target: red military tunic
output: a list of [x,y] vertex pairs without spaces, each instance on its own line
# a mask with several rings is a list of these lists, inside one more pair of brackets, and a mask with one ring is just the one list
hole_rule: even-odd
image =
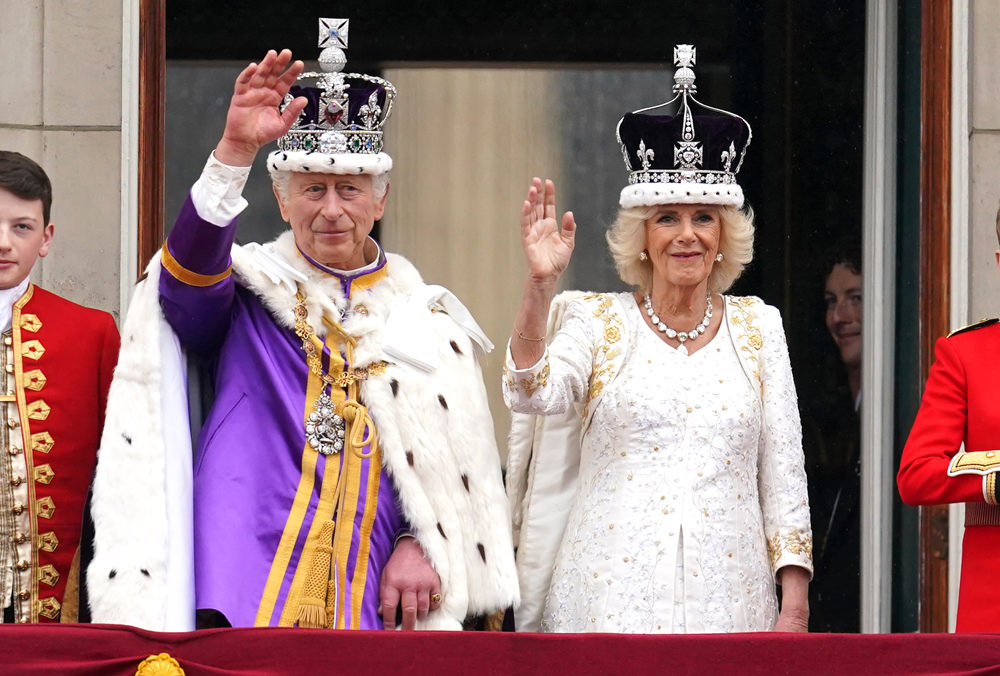
[[[997,473],[1000,469],[1000,324],[994,319],[984,321],[938,340],[935,347],[936,360],[931,369],[920,408],[904,449],[896,482],[903,501],[911,506],[966,502],[966,526],[963,547],[957,626],[959,632],[1000,632],[1000,586],[996,582],[995,570],[1000,552],[1000,508],[997,504]],[[964,453],[958,453],[964,441]]]
[[78,616],[81,528],[88,490],[93,475],[108,391],[119,348],[119,333],[109,313],[82,307],[31,284],[23,296],[13,304],[11,331],[4,335],[0,396],[4,415],[2,435],[10,462],[1,465],[13,474],[0,480],[10,484],[4,499],[10,501],[6,523],[14,528],[8,535],[11,543],[14,615],[18,622],[74,622]]

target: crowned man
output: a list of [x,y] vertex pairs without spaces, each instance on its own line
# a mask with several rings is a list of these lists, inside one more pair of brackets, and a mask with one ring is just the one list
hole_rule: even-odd
[[[385,209],[392,159],[382,151],[382,128],[396,92],[387,80],[342,72],[347,21],[322,19],[320,23],[323,73],[306,73],[287,49],[248,66],[237,78],[223,134],[133,304],[124,331],[128,343],[134,337],[143,354],[134,356],[129,344],[116,377],[95,487],[96,553],[90,570],[94,619],[165,629],[189,629],[197,611],[198,626],[288,626],[362,629],[415,628],[460,629],[466,617],[488,614],[515,604],[518,596],[507,508],[490,414],[477,358],[492,346],[463,306],[442,287],[427,286],[407,259],[384,252],[369,233]],[[145,331],[160,313],[189,357],[210,368],[216,394],[194,445],[193,477],[190,450],[178,450],[169,438],[185,431],[171,411],[168,358],[152,369],[141,346],[153,340]],[[279,148],[266,158],[279,208],[291,228],[268,245],[234,246],[237,215],[247,204],[240,194],[259,149],[277,139]],[[308,77],[318,80],[318,88],[296,85]]]
[[0,323],[3,337],[0,347],[0,539],[0,608],[3,622],[73,622],[86,619],[86,608],[80,600],[81,561],[89,549],[83,539],[85,506],[96,459],[110,382],[119,351],[119,333],[110,313],[80,306],[32,284],[29,275],[37,259],[48,255],[56,230],[50,219],[53,195],[50,179],[36,162],[16,152],[0,150]]

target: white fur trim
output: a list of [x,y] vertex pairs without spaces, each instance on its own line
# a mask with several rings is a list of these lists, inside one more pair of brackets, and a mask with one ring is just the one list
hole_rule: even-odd
[[674,183],[640,183],[625,187],[620,193],[620,207],[625,208],[673,204],[708,204],[741,208],[744,203],[744,195],[741,187],[736,184]]
[[147,279],[137,286],[122,331],[122,347],[110,390],[93,489],[92,513],[95,525],[95,555],[88,569],[88,590],[93,622],[127,624],[160,631],[189,631],[194,629],[194,603],[192,523],[192,468],[184,373],[180,344],[159,311],[158,283],[161,266],[158,252],[147,267]]
[[345,174],[355,175],[360,174],[379,175],[389,172],[393,165],[391,157],[384,152],[375,154],[346,153],[328,154],[317,151],[312,152],[275,150],[268,155],[267,164],[268,171],[288,171],[308,173]]
[[[363,382],[361,394],[378,428],[384,463],[396,486],[403,514],[442,581],[443,605],[417,624],[420,629],[459,630],[465,616],[518,605],[519,594],[511,540],[509,510],[502,485],[493,428],[473,340],[447,313],[427,310],[419,325],[433,334],[434,358],[442,366],[431,373],[402,364],[391,365],[384,376]],[[189,477],[191,469],[191,444],[165,438],[160,407],[168,403],[159,368],[158,349],[163,331],[173,338],[158,308],[159,259],[153,258],[147,279],[137,291],[124,326],[121,356],[112,387],[94,487],[93,512],[97,529],[95,558],[88,571],[94,621],[135,625],[159,631],[190,629],[173,618],[194,619],[194,590],[171,588],[177,558],[182,569],[191,565],[190,485],[177,487],[172,459],[183,459]],[[297,253],[291,231],[268,246],[268,253],[282,256],[289,269],[277,275],[271,265],[260,265],[259,252],[233,247],[232,258],[236,281],[253,292],[279,325],[293,328],[294,290],[286,277],[303,278],[310,320],[317,335],[325,335],[322,314],[337,316],[336,303],[345,304],[339,280],[318,270]],[[351,298],[351,305],[366,307],[350,314],[343,327],[358,339],[354,357],[358,367],[383,359],[384,323],[392,305],[424,285],[416,269],[404,258],[389,253],[385,280]],[[185,399],[181,388],[173,387],[177,399]],[[187,424],[169,424],[187,430]]]

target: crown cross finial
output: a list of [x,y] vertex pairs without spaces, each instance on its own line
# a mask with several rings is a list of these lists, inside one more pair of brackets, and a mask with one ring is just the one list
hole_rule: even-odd
[[675,46],[674,51],[674,65],[678,67],[693,67],[696,63],[696,49],[693,45],[687,44],[680,44]]
[[673,93],[679,93],[684,92],[693,94],[697,92],[697,86],[694,84],[696,75],[692,69],[696,62],[696,50],[694,46],[689,44],[681,44],[674,47],[674,65],[678,67],[674,75],[674,80]]
[[318,46],[322,48],[333,47],[344,49],[348,48],[349,19],[341,19],[319,18],[319,39]]
[[348,47],[349,19],[339,19],[319,18],[319,47],[323,48],[318,60],[323,71],[330,73],[340,73],[346,64],[346,56],[343,50]]

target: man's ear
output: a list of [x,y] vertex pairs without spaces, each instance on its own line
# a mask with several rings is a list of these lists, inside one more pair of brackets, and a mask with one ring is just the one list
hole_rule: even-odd
[[276,199],[282,219],[287,223],[289,219],[286,213],[286,209],[284,201],[281,193],[276,185],[272,182],[272,189]]
[[380,201],[376,204],[375,215],[375,221],[380,220],[384,214],[385,207],[387,199],[391,186],[392,185],[387,183],[385,192],[382,197]]
[[41,245],[38,252],[39,257],[45,257],[47,254],[54,238],[54,224],[50,223],[45,226],[43,233],[43,237]]

